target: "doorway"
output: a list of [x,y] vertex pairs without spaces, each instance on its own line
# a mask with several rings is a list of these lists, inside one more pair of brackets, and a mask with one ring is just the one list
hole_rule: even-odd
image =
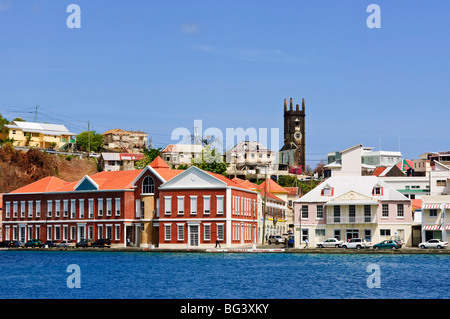
[[189,225],[189,247],[195,247],[199,246],[199,225],[195,224],[197,225]]

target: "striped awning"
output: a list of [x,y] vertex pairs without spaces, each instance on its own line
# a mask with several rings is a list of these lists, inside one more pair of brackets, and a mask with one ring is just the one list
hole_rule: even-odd
[[445,228],[445,230],[450,230],[450,225],[446,225]]
[[441,204],[424,204],[423,209],[441,209]]
[[450,209],[450,203],[446,203],[445,205],[445,209]]
[[423,228],[423,230],[441,230],[441,225],[425,225]]

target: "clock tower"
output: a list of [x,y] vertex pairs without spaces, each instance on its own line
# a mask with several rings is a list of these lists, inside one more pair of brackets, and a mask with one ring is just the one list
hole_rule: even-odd
[[302,108],[300,109],[297,103],[294,111],[292,98],[291,97],[289,109],[288,110],[286,98],[284,101],[284,145],[280,151],[280,163],[290,166],[300,166],[304,171],[305,165],[305,99],[302,100]]

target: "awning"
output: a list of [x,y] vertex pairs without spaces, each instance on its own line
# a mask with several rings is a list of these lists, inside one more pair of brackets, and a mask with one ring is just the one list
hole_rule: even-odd
[[425,225],[423,228],[423,230],[441,230],[441,225]]
[[446,225],[445,228],[445,230],[450,230],[450,225]]
[[446,203],[448,204],[445,204],[445,209],[450,209],[450,203]]
[[441,209],[441,204],[424,204],[423,209]]

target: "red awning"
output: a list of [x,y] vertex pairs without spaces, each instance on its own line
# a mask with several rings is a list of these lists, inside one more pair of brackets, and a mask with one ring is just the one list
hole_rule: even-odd
[[441,209],[441,204],[425,204],[423,207],[423,209]]
[[441,230],[441,225],[425,225],[423,228],[423,230]]

